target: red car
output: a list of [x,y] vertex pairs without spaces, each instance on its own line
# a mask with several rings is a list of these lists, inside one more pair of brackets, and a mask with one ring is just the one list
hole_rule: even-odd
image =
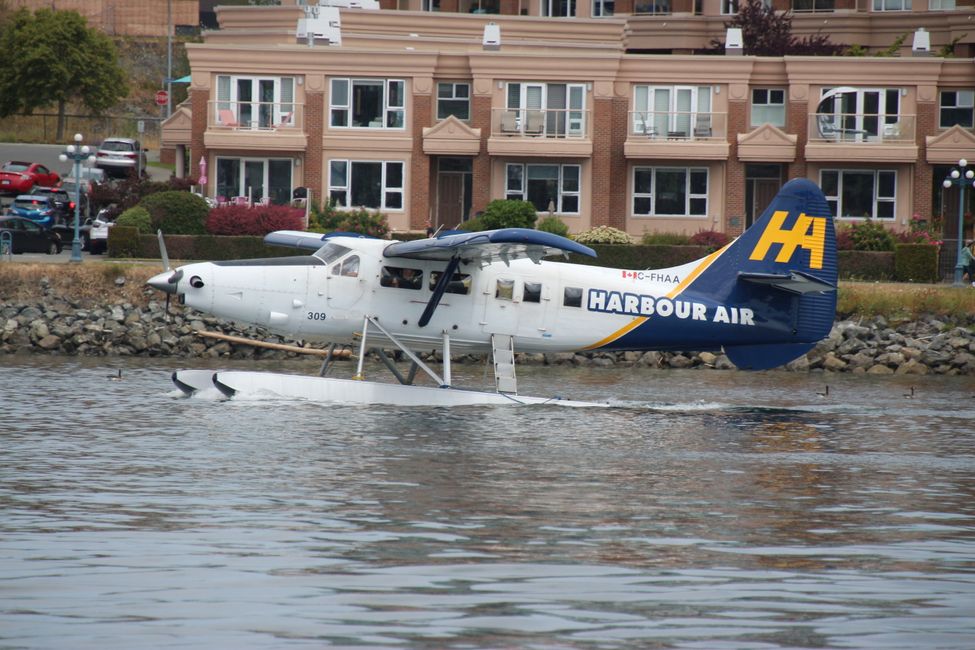
[[3,164],[0,168],[0,194],[29,194],[35,186],[54,187],[60,182],[60,175],[39,163],[33,163],[18,161],[10,161]]

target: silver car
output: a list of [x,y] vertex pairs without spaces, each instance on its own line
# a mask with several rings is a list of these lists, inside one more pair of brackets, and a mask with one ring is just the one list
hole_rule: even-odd
[[106,138],[99,147],[96,153],[95,165],[108,175],[119,176],[124,176],[134,173],[145,176],[147,159],[145,151],[138,140],[127,138]]

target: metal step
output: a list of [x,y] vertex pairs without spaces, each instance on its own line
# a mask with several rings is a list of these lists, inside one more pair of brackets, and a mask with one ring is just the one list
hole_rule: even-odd
[[497,392],[517,394],[517,383],[514,358],[513,337],[509,335],[491,334],[493,364]]

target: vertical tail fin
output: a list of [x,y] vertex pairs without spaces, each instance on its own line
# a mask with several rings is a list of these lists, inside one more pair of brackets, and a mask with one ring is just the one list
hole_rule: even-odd
[[687,288],[687,293],[696,293],[724,303],[753,306],[756,315],[761,314],[770,337],[767,343],[744,342],[740,345],[724,344],[726,354],[739,367],[757,369],[773,367],[787,362],[806,352],[829,333],[835,316],[837,275],[835,232],[829,206],[821,189],[808,179],[796,179],[786,183],[756,223],[718,254]]

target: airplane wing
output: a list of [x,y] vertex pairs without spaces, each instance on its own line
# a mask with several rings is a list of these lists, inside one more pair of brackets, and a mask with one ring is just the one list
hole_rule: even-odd
[[537,264],[543,257],[561,253],[575,253],[596,257],[596,253],[590,248],[564,237],[541,231],[519,228],[508,228],[491,231],[452,233],[414,241],[392,243],[384,249],[384,256],[426,260],[439,260],[446,261],[456,257],[485,264],[498,260],[508,263],[513,260],[528,258]]
[[300,231],[283,230],[271,232],[265,235],[264,240],[264,244],[282,246],[315,251],[322,247],[327,236],[319,233]]

